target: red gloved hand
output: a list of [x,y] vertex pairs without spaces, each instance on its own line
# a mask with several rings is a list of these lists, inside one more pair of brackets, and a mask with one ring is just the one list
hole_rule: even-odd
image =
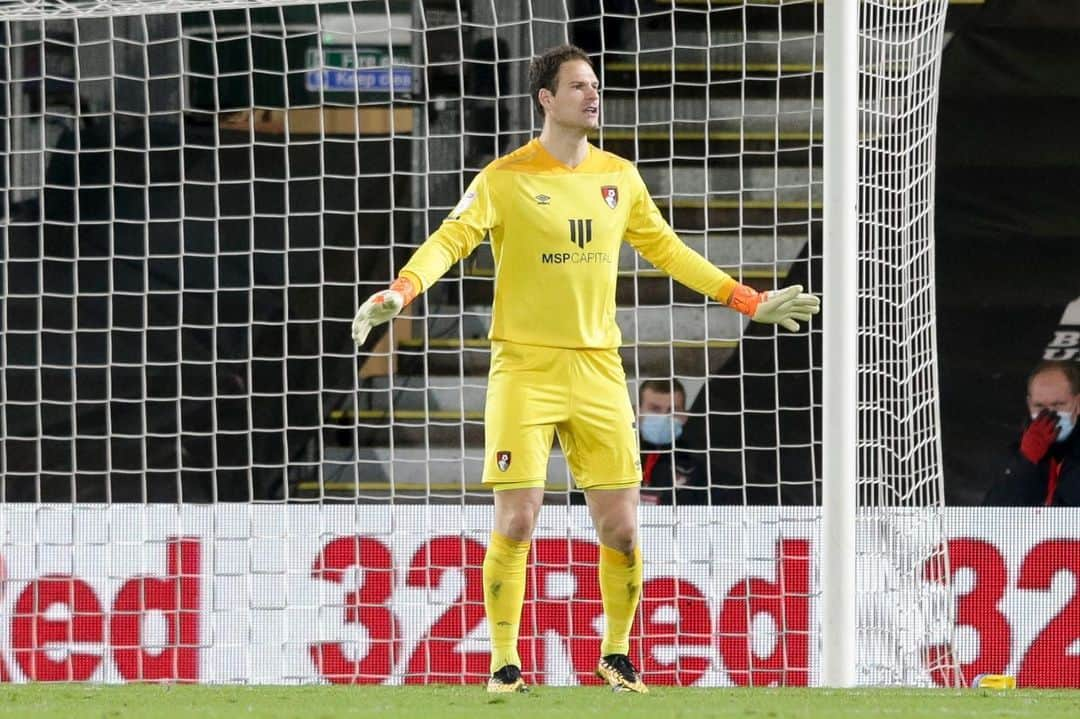
[[1020,443],[1020,453],[1033,464],[1038,464],[1045,456],[1056,439],[1058,434],[1057,415],[1044,409],[1031,423],[1022,435]]

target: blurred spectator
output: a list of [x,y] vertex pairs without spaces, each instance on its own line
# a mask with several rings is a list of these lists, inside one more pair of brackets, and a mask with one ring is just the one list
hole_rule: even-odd
[[1080,408],[1080,368],[1073,362],[1045,361],[1035,367],[1028,379],[1027,400],[1028,418],[1017,443],[1012,449],[1012,456],[1002,477],[988,492],[985,504],[997,506],[1080,506],[1080,433],[1074,430]]
[[708,504],[708,478],[702,458],[680,448],[679,439],[687,421],[685,389],[678,379],[666,380],[647,380],[641,383],[639,390],[638,409],[642,474],[641,503],[667,505]]

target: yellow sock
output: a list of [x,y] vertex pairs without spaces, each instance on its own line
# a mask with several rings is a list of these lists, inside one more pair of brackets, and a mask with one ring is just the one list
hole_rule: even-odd
[[517,542],[493,531],[484,559],[483,570],[485,609],[491,633],[491,673],[509,664],[522,667],[517,649],[518,633],[524,598],[526,571],[530,542]]
[[601,647],[601,656],[629,653],[629,635],[640,597],[643,574],[640,548],[636,547],[630,556],[601,544],[600,549],[599,578],[604,614],[606,619],[604,635]]

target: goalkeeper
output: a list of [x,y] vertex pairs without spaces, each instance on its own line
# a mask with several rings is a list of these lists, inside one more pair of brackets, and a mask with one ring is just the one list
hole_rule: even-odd
[[441,227],[417,250],[388,289],[375,294],[360,307],[353,324],[353,340],[361,346],[372,326],[388,321],[490,235],[495,264],[490,373],[486,401],[483,482],[494,489],[494,525],[483,566],[486,613],[492,638],[490,692],[526,691],[516,644],[524,594],[528,549],[542,502],[552,436],[556,432],[577,486],[583,489],[600,544],[599,577],[605,622],[597,673],[616,690],[647,692],[629,657],[629,634],[642,586],[642,562],[638,539],[637,514],[641,476],[635,422],[620,357],[615,295],[620,244],[625,240],[647,260],[682,283],[760,322],[775,323],[793,332],[819,310],[819,300],[798,286],[762,293],[742,285],[686,246],[663,219],[633,163],[590,145],[586,134],[598,127],[600,111],[599,83],[586,53],[570,45],[553,48],[533,60],[529,69],[529,91],[544,124],[539,138],[488,165],[473,181]]

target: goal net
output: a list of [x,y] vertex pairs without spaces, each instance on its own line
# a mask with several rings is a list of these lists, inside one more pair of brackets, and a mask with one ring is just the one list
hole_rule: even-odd
[[[540,0],[530,3],[365,1],[22,0],[0,7],[0,209],[0,394],[1,568],[0,680],[413,683],[485,681],[488,646],[479,574],[491,522],[490,493],[480,486],[494,260],[484,245],[356,353],[349,335],[358,302],[388,283],[488,161],[528,141],[539,129],[524,80],[531,56],[569,40],[592,54],[603,89],[603,128],[592,141],[635,162],[661,210],[686,243],[745,283],[765,289],[799,282],[829,303],[859,302],[858,680],[868,684],[952,684],[950,574],[944,550],[935,360],[932,231],[934,122],[946,0],[868,0],[861,5],[860,60],[859,297],[834,297],[821,285],[822,3],[779,0]],[[646,580],[631,653],[650,684],[814,685],[819,679],[820,522],[821,334],[817,321],[793,334],[755,325],[678,285],[625,248],[619,257],[618,315],[629,393],[636,402],[643,383],[685,405],[669,420],[683,432],[676,448],[650,452],[641,515]],[[521,649],[527,681],[560,685],[590,683],[602,632],[595,534],[556,446],[529,574]]]

